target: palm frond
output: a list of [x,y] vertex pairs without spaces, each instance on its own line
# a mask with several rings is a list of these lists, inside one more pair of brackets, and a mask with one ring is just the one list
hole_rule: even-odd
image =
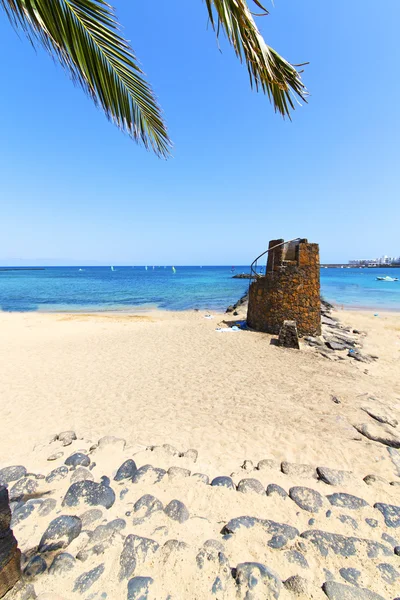
[[[233,47],[237,56],[241,62],[245,61],[248,70],[251,86],[257,90],[261,89],[268,96],[274,107],[283,116],[290,116],[291,110],[295,108],[296,97],[306,102],[307,91],[301,79],[301,74],[296,67],[285,60],[275,50],[268,46],[258,29],[246,0],[205,0],[211,24],[218,36],[222,28]],[[267,16],[268,12],[259,0],[252,0],[256,7],[261,10],[263,15]]]
[[135,56],[128,43],[119,33],[119,26],[113,8],[102,0],[0,0],[10,20],[16,28],[21,28],[35,46],[39,42],[67,69],[72,77],[116,125],[147,148],[151,148],[160,156],[166,157],[169,153],[170,141],[160,110],[151,88],[144,78]]

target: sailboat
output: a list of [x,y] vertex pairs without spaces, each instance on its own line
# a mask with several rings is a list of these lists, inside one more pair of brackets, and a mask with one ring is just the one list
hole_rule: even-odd
[[172,266],[172,271],[175,275],[176,271],[176,270],[174,266]]
[[113,273],[115,270],[113,266],[110,267],[110,268]]
[[148,267],[146,265],[145,268],[146,272],[148,269]]

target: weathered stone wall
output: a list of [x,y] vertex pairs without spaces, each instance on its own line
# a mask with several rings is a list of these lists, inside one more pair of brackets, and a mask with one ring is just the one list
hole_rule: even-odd
[[[296,245],[294,256],[292,246],[290,254],[290,260],[285,260],[285,252],[278,249],[274,251],[275,255],[274,260],[269,257],[266,275],[255,280],[250,287],[249,294],[248,325],[253,329],[273,334],[278,334],[285,320],[292,320],[296,321],[298,332],[300,336],[321,334],[320,300],[320,275],[319,248],[317,244],[309,244],[305,239]],[[271,248],[282,240],[275,240],[269,243]]]
[[11,517],[9,502],[8,492],[6,488],[0,486],[0,598],[2,598],[15,584],[19,579],[21,575],[20,564],[20,551],[17,546],[17,542],[10,527]]

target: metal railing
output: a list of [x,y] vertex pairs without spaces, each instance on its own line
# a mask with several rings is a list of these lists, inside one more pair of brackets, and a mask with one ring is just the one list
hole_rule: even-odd
[[[258,260],[270,252],[275,250],[277,248],[296,241],[299,241],[303,238],[295,238],[290,240],[282,242],[268,249],[258,256],[253,262],[250,267],[250,273],[251,279],[258,279],[264,275],[257,272]],[[275,252],[273,252],[272,257],[272,271],[274,268]],[[267,268],[267,264],[265,267],[265,273]]]

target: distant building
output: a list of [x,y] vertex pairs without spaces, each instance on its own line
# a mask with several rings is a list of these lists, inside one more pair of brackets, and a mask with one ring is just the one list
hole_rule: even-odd
[[349,260],[349,265],[373,267],[384,266],[400,265],[400,256],[396,258],[397,257],[390,257],[386,255],[379,258],[367,259],[357,259]]

